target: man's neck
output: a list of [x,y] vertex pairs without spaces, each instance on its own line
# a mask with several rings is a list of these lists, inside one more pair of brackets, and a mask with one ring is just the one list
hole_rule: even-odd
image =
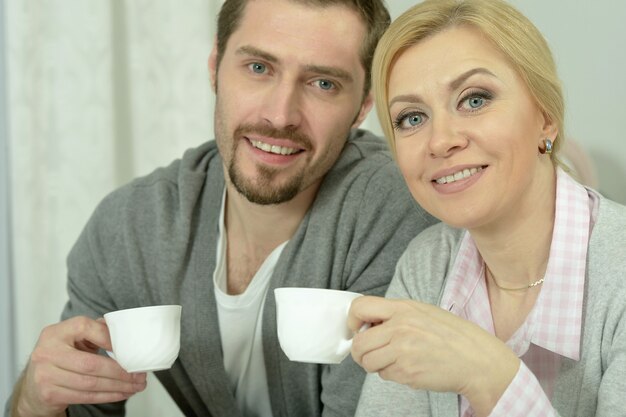
[[320,184],[312,185],[288,202],[275,205],[261,205],[252,203],[234,189],[233,185],[227,183],[225,215],[225,224],[227,236],[227,270],[228,294],[239,294],[244,291],[264,261],[275,248],[293,236],[314,200]]

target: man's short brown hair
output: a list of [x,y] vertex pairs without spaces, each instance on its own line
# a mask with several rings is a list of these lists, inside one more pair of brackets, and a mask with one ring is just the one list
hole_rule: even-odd
[[[391,20],[383,0],[287,0],[292,2],[314,7],[344,6],[357,11],[366,27],[366,35],[360,52],[362,65],[365,71],[364,93],[368,93],[371,87],[371,66],[376,46],[380,38],[389,25]],[[217,63],[218,67],[225,50],[227,43],[233,32],[237,29],[245,8],[249,0],[225,0],[218,16],[217,33]]]

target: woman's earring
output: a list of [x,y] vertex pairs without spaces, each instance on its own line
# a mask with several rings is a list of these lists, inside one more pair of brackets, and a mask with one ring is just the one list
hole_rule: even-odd
[[547,138],[543,140],[543,146],[539,146],[539,151],[542,155],[543,154],[551,155],[553,147],[552,141],[548,138]]

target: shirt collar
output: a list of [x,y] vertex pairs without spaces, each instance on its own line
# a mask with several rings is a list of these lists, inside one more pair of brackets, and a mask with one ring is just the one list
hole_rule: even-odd
[[586,263],[590,227],[590,216],[589,197],[585,188],[570,177],[562,169],[557,168],[557,192],[554,227],[549,259],[544,283],[533,314],[535,324],[531,342],[544,348],[575,360],[580,359],[580,345]]

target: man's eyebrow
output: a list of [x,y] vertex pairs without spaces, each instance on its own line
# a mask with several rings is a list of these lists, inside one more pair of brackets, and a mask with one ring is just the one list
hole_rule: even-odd
[[237,49],[236,54],[241,55],[248,55],[254,57],[258,57],[269,62],[274,63],[279,62],[278,58],[273,55],[269,53],[252,46],[246,45]]
[[328,76],[342,80],[347,83],[353,82],[353,77],[351,73],[347,71],[340,68],[334,67],[315,65],[307,65],[304,67],[305,71]]
[[[320,65],[304,65],[304,71],[324,75],[342,80],[347,83],[353,81],[353,77],[351,73],[340,68]],[[276,63],[280,61],[276,56],[250,45],[246,45],[239,48],[235,53],[239,55],[247,55],[253,57],[257,57],[271,63]]]
[[[474,75],[479,74],[483,74],[497,78],[492,72],[485,68],[480,67],[471,69],[463,73],[456,78],[450,83],[449,88],[451,90],[455,90],[464,82],[469,78]],[[395,97],[389,102],[389,106],[397,102],[401,102],[416,103],[423,102],[422,98],[416,94],[407,94],[405,95],[400,95]]]

